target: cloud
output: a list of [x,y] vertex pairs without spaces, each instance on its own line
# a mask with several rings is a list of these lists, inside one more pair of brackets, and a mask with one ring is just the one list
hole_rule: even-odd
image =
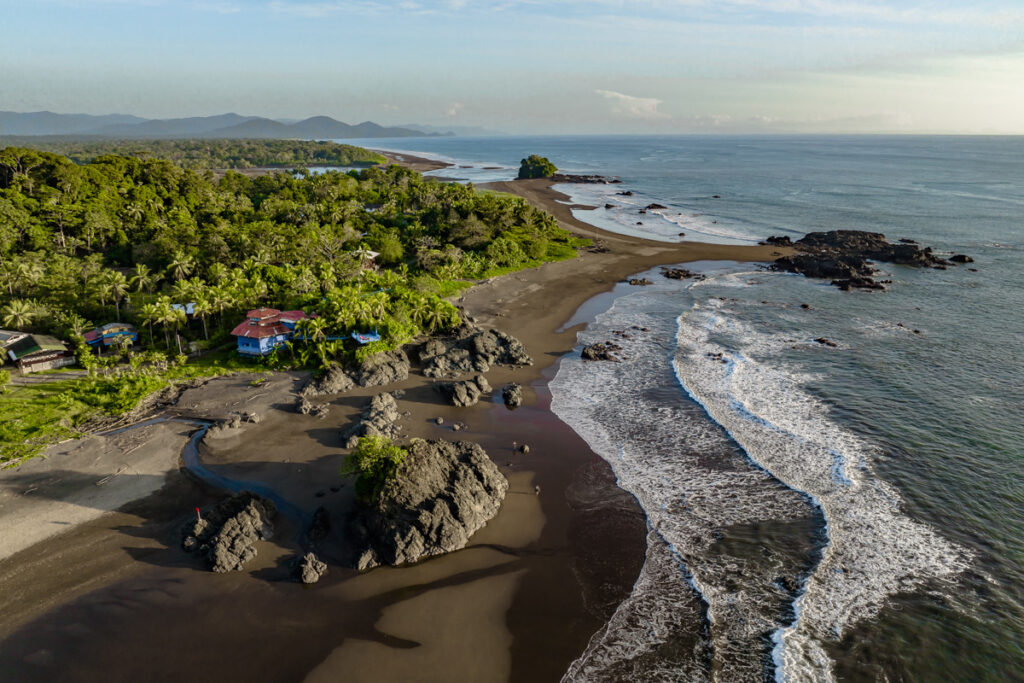
[[612,109],[614,113],[635,118],[648,119],[666,119],[671,118],[668,114],[658,111],[658,107],[663,101],[655,98],[644,98],[632,96],[613,91],[598,89],[594,91],[605,98],[613,101]]
[[448,107],[446,111],[446,115],[450,117],[454,117],[458,116],[461,111],[464,107],[464,104],[460,102],[454,102]]

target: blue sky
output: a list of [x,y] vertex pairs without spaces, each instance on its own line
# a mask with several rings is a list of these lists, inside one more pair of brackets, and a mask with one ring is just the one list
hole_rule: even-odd
[[427,0],[396,2],[361,0],[0,0],[0,110],[136,114],[148,117],[203,115],[228,112],[295,118],[324,113],[346,121],[484,126],[510,132],[566,133],[761,132],[961,132],[1024,133],[1024,0],[935,1],[815,0]]

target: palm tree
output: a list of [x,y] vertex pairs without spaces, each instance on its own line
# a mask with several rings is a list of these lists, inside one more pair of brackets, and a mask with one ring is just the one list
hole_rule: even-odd
[[135,265],[135,269],[129,281],[138,293],[144,291],[151,293],[153,287],[157,282],[157,276],[153,274],[149,267],[141,263]]
[[127,278],[119,271],[108,271],[104,279],[102,285],[114,300],[116,311],[117,320],[120,321],[120,302],[129,290],[129,284]]
[[159,319],[159,309],[157,305],[150,303],[142,306],[139,312],[141,316],[143,323],[148,326],[150,333],[151,346],[154,345],[153,332],[153,323]]
[[20,331],[26,326],[30,324],[37,316],[37,312],[32,302],[19,299],[14,299],[7,304],[2,310],[4,324]]
[[168,266],[167,271],[173,276],[175,280],[180,280],[186,277],[192,273],[195,267],[195,261],[193,257],[178,250],[175,255],[173,260]]
[[203,325],[204,336],[207,341],[209,340],[208,330],[206,320],[206,316],[210,314],[213,309],[212,300],[206,293],[200,292],[195,298],[193,310],[195,316],[199,316]]

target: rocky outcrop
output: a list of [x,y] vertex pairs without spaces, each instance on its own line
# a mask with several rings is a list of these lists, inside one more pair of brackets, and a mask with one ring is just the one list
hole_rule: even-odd
[[521,385],[517,383],[511,383],[502,388],[502,397],[505,404],[510,409],[518,407],[523,403],[523,390]]
[[352,374],[354,379],[361,387],[383,386],[395,382],[402,381],[408,378],[410,366],[409,358],[402,349],[378,353],[365,360]]
[[681,280],[688,279],[695,279],[702,280],[705,276],[688,270],[684,268],[678,268],[662,267],[661,271],[663,276],[669,279]]
[[651,203],[645,207],[645,210],[663,210],[669,208],[665,206],[657,203]]
[[889,242],[882,233],[842,230],[836,231],[811,233],[791,244],[799,253],[777,259],[771,269],[802,274],[808,277],[832,280],[832,284],[844,290],[855,288],[866,289],[884,289],[884,283],[873,279],[878,270],[869,262],[878,261],[920,267],[943,268],[950,262],[935,255],[930,247],[922,248],[912,241]]
[[550,177],[550,181],[557,183],[588,184],[619,184],[622,180],[599,175],[573,174],[556,173]]
[[601,360],[618,362],[620,359],[614,355],[614,351],[620,351],[622,347],[611,341],[592,344],[585,347],[582,352],[582,358],[585,360],[596,361]]
[[480,446],[471,442],[415,441],[395,478],[385,489],[378,500],[358,503],[350,523],[351,535],[356,545],[356,566],[361,570],[381,565],[400,565],[460,549],[467,544],[471,536],[496,514],[508,488],[508,482]]
[[243,492],[223,501],[213,508],[204,512],[201,517],[186,524],[182,530],[182,547],[189,552],[198,552],[204,554],[211,570],[218,573],[241,570],[245,564],[257,555],[256,542],[273,537],[273,519],[276,515],[276,508],[272,502],[250,492]]
[[491,391],[491,387],[483,375],[478,375],[474,379],[436,384],[436,388],[448,402],[457,407],[464,407],[476,404],[482,395]]
[[438,378],[451,378],[472,372],[485,372],[495,365],[502,365],[515,367],[532,365],[533,361],[519,340],[501,331],[491,329],[487,330],[465,324],[452,338],[430,340],[421,347],[419,354],[420,361],[424,364],[423,372],[427,377]]
[[646,286],[654,284],[652,281],[646,278],[632,278],[628,280],[628,284],[634,286]]
[[949,262],[960,264],[972,263],[975,261],[972,257],[962,254],[955,254],[949,258]]
[[313,397],[337,394],[345,392],[353,388],[356,384],[350,373],[340,366],[332,366],[320,377],[309,383],[302,392],[303,396]]
[[356,448],[359,438],[363,436],[383,436],[390,439],[400,438],[400,428],[397,422],[401,416],[399,412],[397,403],[393,395],[389,393],[381,393],[374,396],[365,408],[359,421],[344,431],[342,435],[346,448]]
[[318,559],[314,553],[310,552],[302,556],[295,565],[295,573],[298,579],[304,584],[309,585],[318,582],[322,576],[326,574],[328,569],[326,563]]

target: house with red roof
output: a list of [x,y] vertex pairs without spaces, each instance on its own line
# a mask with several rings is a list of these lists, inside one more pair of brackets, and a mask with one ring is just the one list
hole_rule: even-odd
[[281,311],[271,308],[262,307],[248,312],[245,320],[235,327],[231,333],[237,340],[237,348],[239,353],[246,356],[265,356],[291,339],[294,335],[296,324],[308,316],[302,311]]

